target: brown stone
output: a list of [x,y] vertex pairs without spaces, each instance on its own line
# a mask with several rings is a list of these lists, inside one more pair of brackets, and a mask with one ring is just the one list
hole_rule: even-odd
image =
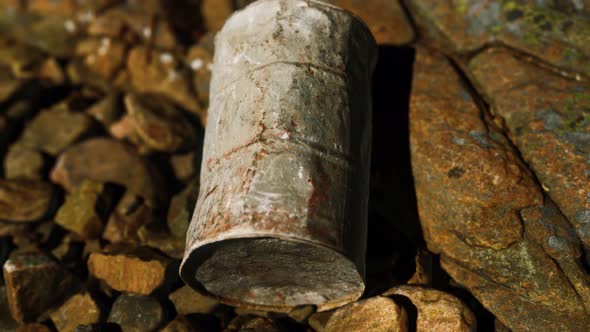
[[60,58],[70,56],[74,53],[76,40],[81,29],[81,25],[70,18],[61,16],[40,16],[25,14],[23,15],[15,15],[9,18],[12,19],[9,32],[15,39],[39,49],[53,56]]
[[77,53],[83,56],[83,63],[91,70],[107,81],[108,80],[112,79],[117,71],[123,67],[127,48],[125,43],[109,37],[102,37],[104,38],[88,39],[82,48],[79,43]]
[[193,151],[189,151],[191,152],[180,154],[175,154],[170,157],[170,164],[174,172],[176,178],[182,182],[186,182],[198,175],[198,171],[199,167],[198,162],[200,157],[201,156]]
[[397,295],[407,297],[417,309],[417,314],[416,331],[476,331],[476,325],[475,317],[469,308],[458,299],[451,295],[438,290],[425,288],[414,286],[400,286],[392,289],[383,294],[383,296],[392,296]]
[[583,11],[575,10],[567,5],[568,1],[558,1],[555,6],[551,2],[537,1],[502,1],[498,0],[466,1],[411,0],[406,2],[411,12],[429,42],[450,52],[469,53],[490,44],[502,44],[529,54],[552,65],[580,73],[586,76],[590,75],[590,22]]
[[7,296],[11,314],[13,318],[19,321],[29,321],[33,320],[50,308],[51,306],[58,305],[70,294],[78,289],[78,284],[72,275],[52,259],[42,253],[34,252],[22,253],[14,255],[4,263],[3,272],[6,285]]
[[24,81],[16,79],[12,74],[8,68],[1,66],[0,69],[0,102],[2,102],[9,98],[21,88],[24,82]]
[[327,2],[334,4],[352,12],[357,15],[367,24],[378,44],[397,45],[402,45],[410,43],[414,38],[414,32],[409,20],[404,10],[400,4],[399,0],[328,0]]
[[131,294],[122,294],[115,300],[108,318],[108,322],[116,323],[120,326],[123,332],[147,332],[156,330],[163,322],[164,314],[161,304],[154,298],[146,296]]
[[154,51],[142,46],[138,46],[130,50],[127,62],[127,66],[133,87],[139,92],[144,93],[159,93],[167,97],[180,106],[188,110],[197,114],[201,114],[201,108],[197,100],[196,95],[192,90],[189,78],[189,68],[179,68],[179,61],[171,53]]
[[233,1],[229,0],[200,0],[201,8],[201,14],[203,17],[205,26],[208,31],[219,31],[225,22],[225,21],[232,13],[234,9],[233,5]]
[[89,272],[95,277],[105,282],[112,288],[118,291],[147,295],[165,284],[167,275],[167,270],[171,262],[171,260],[153,251],[146,248],[142,248],[132,251],[119,251],[99,253],[91,253],[87,263]]
[[54,85],[60,85],[64,84],[66,78],[65,73],[63,69],[60,65],[55,58],[51,57],[42,62],[38,69],[36,74],[40,79],[50,83]]
[[87,113],[104,126],[108,127],[122,114],[123,110],[122,104],[120,98],[120,94],[116,93],[110,93],[87,109]]
[[155,219],[155,211],[145,203],[142,198],[126,191],[125,193],[114,209],[109,218],[105,227],[102,237],[112,243],[138,243],[140,239],[137,231],[144,225],[152,223]]
[[211,75],[211,68],[213,60],[213,56],[210,50],[200,45],[195,45],[188,50],[186,60],[193,73],[193,85],[196,90],[199,100],[204,105],[208,105],[209,101],[209,95]]
[[0,64],[4,65],[10,68],[13,75],[17,78],[27,78],[33,76],[34,72],[32,69],[38,66],[42,58],[42,53],[37,49],[22,43],[15,43],[11,41],[0,39]]
[[105,184],[91,180],[84,180],[69,194],[66,197],[65,203],[59,209],[55,217],[55,222],[66,229],[75,233],[85,239],[90,239],[99,237],[102,232],[103,226],[100,213],[97,209],[105,205],[106,198],[104,197],[105,189]]
[[469,68],[475,82],[491,105],[491,111],[503,120],[512,141],[516,144],[523,158],[535,173],[547,193],[574,227],[585,249],[587,255],[590,254],[590,169],[588,165],[590,153],[590,85],[563,78],[550,71],[519,59],[502,49],[491,49],[477,55],[470,63]]
[[48,215],[51,211],[54,200],[54,188],[50,183],[39,181],[19,179],[14,179],[10,180],[0,179],[0,221],[23,222],[30,222],[39,220]]
[[550,199],[543,196],[532,175],[510,143],[496,126],[485,110],[480,108],[447,59],[418,48],[414,71],[410,109],[410,135],[412,166],[422,227],[429,250],[440,255],[443,268],[460,284],[467,288],[494,314],[511,329],[522,330],[531,329],[576,330],[588,325],[588,315],[585,305],[589,288],[588,277],[580,265],[580,243],[569,227],[567,221],[553,205]]
[[394,331],[407,332],[407,316],[404,310],[389,298],[379,296],[349,304],[334,311],[327,323],[325,329],[326,332],[342,332],[381,331],[385,332]]
[[61,185],[70,191],[84,179],[91,179],[97,181],[115,183],[126,187],[128,191],[144,198],[147,205],[152,206],[163,204],[165,194],[159,185],[159,179],[147,161],[139,156],[131,147],[111,139],[105,138],[93,138],[74,145],[65,150],[59,157],[51,173],[52,181]]
[[44,160],[42,153],[18,143],[15,143],[9,148],[4,160],[4,167],[5,177],[9,179],[18,179],[16,178],[35,180],[41,180],[43,176]]
[[219,305],[218,301],[212,298],[203,295],[185,285],[169,295],[169,299],[175,306],[177,313],[184,315],[197,313],[200,314],[211,314],[215,308]]
[[51,329],[45,325],[38,323],[28,323],[30,324],[25,324],[19,327],[14,331],[16,332],[51,332]]
[[414,273],[411,278],[407,282],[407,284],[426,285],[431,284],[432,280],[432,254],[425,250],[419,250],[415,257],[415,262],[416,268]]
[[167,217],[167,224],[170,231],[173,236],[179,238],[184,238],[190,222],[195,203],[196,203],[199,192],[199,180],[196,178],[188,184],[180,193],[172,197]]
[[161,331],[162,332],[196,332],[196,331],[192,326],[188,320],[183,316],[180,315],[166,325]]
[[285,330],[280,327],[276,322],[269,318],[263,317],[255,317],[241,324],[240,331],[263,332],[280,332]]
[[143,96],[132,94],[127,94],[124,100],[125,105],[134,129],[138,135],[146,145],[158,151],[167,152],[174,152],[178,150],[190,148],[195,142],[195,132],[185,116],[171,104],[164,99],[153,96]]
[[0,332],[11,332],[15,330],[19,326],[18,322],[13,319],[11,315],[7,298],[6,289],[3,285],[0,289]]
[[92,125],[91,119],[86,114],[70,110],[64,103],[47,110],[42,111],[32,120],[27,125],[19,142],[29,148],[43,151],[51,155],[57,155],[75,141],[88,132]]
[[100,316],[100,308],[91,296],[86,292],[75,295],[71,297],[60,307],[49,315],[59,332],[73,332],[78,325],[94,324],[99,322]]
[[325,332],[326,330],[326,325],[332,315],[334,311],[326,311],[322,312],[317,312],[311,315],[308,319],[308,323],[315,331],[320,332]]

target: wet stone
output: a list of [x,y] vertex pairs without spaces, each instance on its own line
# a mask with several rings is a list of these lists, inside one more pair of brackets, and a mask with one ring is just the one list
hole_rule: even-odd
[[70,297],[61,307],[49,314],[58,331],[63,332],[73,332],[78,325],[86,325],[98,323],[100,316],[100,308],[88,292],[84,292]]
[[130,50],[127,60],[127,66],[133,87],[139,92],[144,93],[159,93],[165,96],[178,105],[196,114],[201,114],[201,108],[197,100],[195,92],[192,89],[189,79],[189,69],[181,66],[179,61],[171,53],[165,52],[151,51],[144,47],[136,47]]
[[165,194],[159,184],[158,176],[147,161],[138,155],[134,149],[116,140],[105,138],[93,138],[71,146],[60,155],[51,173],[51,180],[61,185],[70,191],[85,179],[91,179],[97,181],[114,183],[125,187],[130,192],[142,197],[149,206],[159,205],[163,202]]
[[19,321],[29,321],[33,320],[50,308],[55,305],[59,305],[70,294],[78,289],[78,283],[72,275],[51,258],[41,253],[30,252],[13,255],[10,259],[6,261],[3,267],[3,272],[6,285],[6,289],[9,306],[12,317]]
[[113,252],[95,253],[90,254],[87,265],[90,273],[95,277],[105,282],[112,288],[118,291],[148,295],[158,288],[163,286],[167,281],[168,274],[167,273],[171,260],[153,251],[146,248],[140,248],[133,250],[117,250]]
[[326,332],[340,332],[351,331],[349,332],[373,331],[377,332],[382,331],[407,331],[407,317],[405,311],[389,298],[385,297],[375,297],[356,302],[342,307],[334,311],[327,323],[325,329]]
[[417,314],[416,331],[476,331],[476,325],[475,316],[467,306],[454,296],[435,289],[430,289],[413,286],[400,286],[384,292],[383,296],[393,296],[398,295],[408,298],[417,309]]
[[144,96],[129,94],[123,99],[131,122],[138,135],[146,145],[155,150],[165,152],[174,152],[183,149],[190,148],[195,142],[195,131],[185,116],[171,104],[164,99],[153,96]]
[[184,315],[193,314],[211,314],[219,304],[219,302],[211,297],[205,296],[185,285],[169,295],[169,299],[175,306],[177,313]]
[[86,114],[70,110],[65,104],[60,104],[50,109],[42,111],[32,120],[28,123],[20,140],[19,143],[32,149],[36,149],[47,153],[51,155],[56,155],[58,154],[81,137],[90,130],[92,123],[90,119]]
[[16,144],[11,145],[6,154],[4,161],[4,167],[5,177],[8,179],[19,179],[41,180],[43,176],[44,160],[42,153],[34,150],[21,144],[16,143]]
[[108,318],[108,322],[116,323],[120,326],[123,332],[145,332],[154,331],[163,323],[164,315],[163,309],[160,303],[154,298],[146,296],[131,294],[122,294],[115,300]]
[[47,216],[51,211],[54,199],[55,188],[49,183],[40,181],[15,179],[11,180],[0,179],[0,220],[14,222],[30,222],[37,221]]
[[108,199],[105,195],[105,184],[103,183],[90,180],[83,180],[71,193],[67,195],[64,203],[57,212],[55,218],[55,222],[66,229],[75,233],[85,239],[92,239],[101,236],[103,226],[101,214],[105,212],[104,210],[108,204]]

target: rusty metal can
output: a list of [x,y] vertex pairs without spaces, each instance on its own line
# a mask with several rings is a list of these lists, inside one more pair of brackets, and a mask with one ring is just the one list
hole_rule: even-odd
[[209,110],[201,171],[201,188],[187,237],[187,245],[180,271],[182,279],[190,286],[227,304],[255,309],[283,312],[299,305],[316,305],[321,312],[356,300],[364,291],[364,269],[371,133],[371,78],[376,60],[375,41],[366,26],[351,13],[320,1],[288,0],[260,0],[230,17],[216,37]]

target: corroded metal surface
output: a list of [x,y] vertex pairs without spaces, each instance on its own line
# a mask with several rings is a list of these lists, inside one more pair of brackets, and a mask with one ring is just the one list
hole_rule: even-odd
[[376,58],[375,42],[366,26],[357,18],[344,10],[318,1],[267,0],[256,2],[231,17],[216,38],[209,114],[201,172],[201,185],[199,198],[187,236],[187,246],[180,274],[190,286],[230,304],[260,309],[284,311],[301,304],[314,304],[322,311],[356,300],[363,293],[364,255],[365,251],[371,126],[370,81]]

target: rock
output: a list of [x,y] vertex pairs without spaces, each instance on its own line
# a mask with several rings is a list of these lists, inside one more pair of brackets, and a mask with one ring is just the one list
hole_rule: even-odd
[[240,331],[257,332],[280,332],[285,330],[280,327],[276,322],[269,318],[261,317],[255,317],[241,324]]
[[200,0],[201,10],[201,14],[203,18],[206,30],[211,31],[216,31],[220,30],[224,23],[227,18],[231,15],[234,10],[233,1],[229,0]]
[[180,106],[196,114],[201,114],[201,108],[189,81],[188,68],[179,68],[179,62],[171,53],[154,51],[142,46],[138,46],[130,50],[127,61],[127,66],[133,87],[140,93],[159,93],[167,97]]
[[536,1],[502,1],[498,0],[441,2],[434,0],[412,0],[407,2],[410,11],[429,41],[449,52],[456,52],[464,54],[480,49],[486,45],[499,43],[529,54],[552,65],[588,76],[590,72],[590,22],[583,10],[574,10],[566,5],[567,1],[556,2],[554,6],[552,2]]
[[16,79],[12,74],[9,68],[0,66],[0,102],[3,102],[9,98],[17,92],[23,85],[24,81]]
[[569,80],[559,76],[547,70],[521,60],[501,49],[491,49],[477,55],[468,65],[475,82],[491,105],[492,112],[503,120],[512,141],[516,144],[523,158],[535,173],[547,193],[574,227],[586,251],[586,255],[590,254],[590,169],[588,165],[590,161],[590,85]]
[[114,209],[109,218],[105,227],[102,237],[112,243],[139,243],[138,231],[143,225],[152,223],[155,219],[155,211],[145,203],[142,198],[126,191],[125,193]]
[[198,171],[199,167],[198,163],[201,155],[194,152],[195,151],[191,151],[183,154],[175,154],[170,157],[170,164],[174,173],[175,177],[182,182],[186,182],[198,175]]
[[104,126],[108,127],[115,122],[118,117],[122,114],[123,110],[122,104],[119,93],[110,93],[87,109],[87,113]]
[[77,55],[83,55],[83,63],[91,70],[97,74],[102,78],[106,80],[111,80],[119,69],[121,69],[124,64],[126,53],[126,46],[123,42],[107,37],[91,39],[86,40],[87,43],[83,49],[78,45]]
[[161,332],[196,332],[196,331],[191,325],[189,321],[183,316],[179,315],[162,329]]
[[403,331],[407,331],[407,316],[404,310],[389,298],[379,296],[349,304],[334,311],[326,324],[325,329],[326,332],[365,331]]
[[316,310],[315,306],[311,305],[301,305],[303,306],[298,306],[289,311],[288,316],[292,319],[299,323],[303,324],[314,314]]
[[37,68],[36,76],[45,82],[54,85],[61,85],[65,83],[66,76],[64,70],[60,65],[55,58],[51,57],[43,61],[38,69]]
[[419,250],[415,257],[415,262],[416,268],[414,273],[411,278],[407,282],[407,284],[424,285],[430,285],[432,282],[432,259],[433,261],[432,254],[425,250]]
[[70,82],[76,85],[83,85],[88,86],[106,93],[111,93],[113,89],[110,83],[94,71],[89,68],[84,63],[81,59],[75,58],[67,64],[66,70],[67,76]]
[[19,179],[41,180],[43,176],[44,160],[43,154],[16,142],[9,148],[4,160],[4,167],[5,177],[8,179]]
[[25,324],[21,326],[16,329],[16,332],[51,332],[51,329],[45,325],[38,323],[28,323],[30,324]]
[[585,308],[588,291],[588,277],[581,267],[579,241],[564,218],[548,197],[544,197],[533,176],[510,143],[489,117],[485,110],[481,110],[447,59],[418,48],[410,102],[410,139],[413,173],[417,196],[418,210],[426,242],[430,251],[441,256],[441,264],[454,280],[468,289],[489,310],[512,330],[579,330],[588,325],[589,316]]
[[0,40],[0,64],[9,67],[16,78],[30,78],[33,74],[32,69],[40,63],[43,56],[41,52],[37,49],[21,43],[15,43],[11,41],[4,40]]
[[146,248],[140,248],[132,251],[124,250],[117,250],[113,252],[95,253],[90,254],[87,265],[90,273],[95,277],[105,282],[112,288],[118,291],[148,295],[158,288],[163,286],[167,281],[167,270],[170,265],[171,260],[153,251]]
[[317,312],[311,315],[308,319],[308,323],[315,331],[320,332],[325,332],[326,330],[326,325],[330,318],[334,312],[335,311],[325,311],[323,312]]
[[476,331],[476,322],[475,317],[469,308],[458,299],[451,295],[438,290],[423,288],[415,286],[398,286],[384,293],[383,296],[393,296],[398,295],[408,298],[417,310],[417,314],[416,331]]
[[61,185],[70,191],[84,179],[90,179],[102,182],[110,182],[124,186],[132,193],[145,199],[145,203],[151,207],[163,204],[165,194],[159,184],[159,178],[146,160],[142,158],[131,148],[114,140],[106,138],[93,138],[71,146],[60,155],[51,173],[52,181]]
[[74,52],[76,40],[80,31],[80,25],[70,18],[57,16],[42,16],[32,15],[28,14],[19,14],[11,16],[10,29],[6,32],[19,41],[25,44],[30,45],[43,51],[54,57],[62,58],[72,55]]
[[193,314],[211,314],[219,304],[219,302],[211,297],[205,296],[185,285],[170,294],[169,298],[176,308],[176,312],[182,315]]
[[196,178],[188,184],[180,193],[172,197],[167,217],[167,225],[172,235],[177,238],[184,238],[188,228],[199,192],[199,180]]
[[75,233],[85,239],[92,239],[101,236],[103,225],[101,215],[105,212],[104,210],[108,204],[108,198],[105,197],[105,184],[91,180],[84,180],[69,194],[66,197],[65,203],[59,209],[55,217],[55,222],[66,229]]
[[410,43],[414,38],[414,31],[410,22],[404,10],[400,4],[399,0],[328,0],[327,2],[338,6],[350,11],[358,16],[367,24],[378,44],[397,45],[402,45]]
[[58,154],[81,137],[90,130],[92,123],[90,119],[86,114],[70,110],[65,104],[59,104],[48,110],[42,111],[32,120],[27,125],[19,142],[21,144],[32,149],[43,151],[54,156]]
[[209,88],[211,77],[211,68],[213,60],[213,56],[210,50],[200,45],[194,45],[188,50],[186,58],[188,65],[193,70],[193,85],[196,90],[199,100],[204,105],[208,105],[209,101]]
[[187,118],[164,99],[153,96],[142,96],[131,94],[125,96],[124,102],[131,122],[138,135],[146,145],[158,151],[167,152],[174,152],[183,149],[187,149],[194,145],[196,139],[194,130]]
[[30,321],[35,319],[47,310],[54,305],[58,305],[70,294],[76,291],[79,285],[73,276],[52,259],[41,253],[34,252],[30,253],[23,253],[14,255],[4,263],[3,270],[8,301],[11,314],[14,319],[20,321]]
[[108,318],[108,322],[116,323],[120,326],[123,332],[147,332],[156,330],[163,322],[164,316],[163,310],[161,304],[154,298],[146,296],[131,294],[122,294],[115,300]]
[[49,183],[40,181],[17,179],[8,180],[0,179],[0,221],[23,222],[30,222],[39,220],[49,215],[51,211],[54,201],[54,187]]
[[71,332],[75,330],[78,325],[94,324],[99,322],[101,312],[99,307],[92,297],[86,292],[75,295],[71,297],[60,307],[49,315],[59,332]]
[[0,289],[0,332],[11,332],[15,330],[19,325],[19,323],[13,319],[11,315],[7,298],[6,289],[3,285]]

